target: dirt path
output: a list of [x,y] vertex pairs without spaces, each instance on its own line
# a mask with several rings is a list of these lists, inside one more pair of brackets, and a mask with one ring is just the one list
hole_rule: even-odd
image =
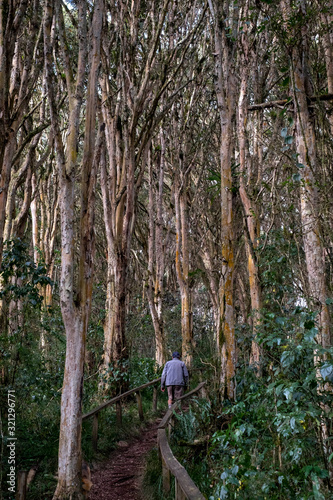
[[145,456],[157,443],[157,427],[161,420],[159,419],[141,433],[140,437],[127,443],[125,442],[119,442],[119,448],[112,453],[107,461],[100,467],[92,472],[92,478],[93,486],[89,496],[89,500],[140,500],[140,487],[144,466],[144,460]]

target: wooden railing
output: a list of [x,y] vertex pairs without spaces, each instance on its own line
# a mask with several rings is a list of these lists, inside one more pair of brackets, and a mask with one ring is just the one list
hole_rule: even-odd
[[152,381],[130,390],[111,399],[105,402],[96,408],[88,412],[82,416],[82,420],[85,420],[91,417],[94,417],[93,423],[92,434],[92,446],[94,451],[97,451],[98,431],[98,420],[99,412],[105,408],[113,404],[116,404],[116,414],[117,422],[120,426],[122,423],[122,412],[121,401],[130,395],[135,393],[137,400],[139,417],[142,422],[144,419],[142,404],[141,390],[153,385],[154,386],[153,397],[153,411],[157,412],[157,384],[161,382],[161,377]]
[[181,402],[189,397],[202,391],[206,382],[201,382],[195,389],[178,399],[166,413],[158,428],[158,442],[159,450],[162,462],[163,490],[167,495],[171,489],[171,473],[175,478],[175,500],[182,500],[186,499],[191,500],[204,500],[205,498],[199,490],[188,474],[186,470],[177,460],[174,456],[169,445],[166,429],[169,428],[169,436],[171,431],[172,420],[174,415],[174,411]]

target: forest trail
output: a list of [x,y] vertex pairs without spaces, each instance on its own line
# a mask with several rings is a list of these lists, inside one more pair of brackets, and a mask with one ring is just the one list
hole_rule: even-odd
[[144,467],[144,460],[146,455],[153,447],[157,445],[157,428],[162,419],[158,419],[141,433],[139,437],[127,442],[119,442],[119,448],[113,451],[107,461],[95,470],[92,471],[92,480],[93,486],[89,496],[89,500],[140,500],[141,496],[140,493]]

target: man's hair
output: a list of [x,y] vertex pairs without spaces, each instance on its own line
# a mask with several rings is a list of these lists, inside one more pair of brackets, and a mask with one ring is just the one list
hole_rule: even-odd
[[172,353],[172,358],[180,358],[181,357],[179,353],[179,352],[176,351]]

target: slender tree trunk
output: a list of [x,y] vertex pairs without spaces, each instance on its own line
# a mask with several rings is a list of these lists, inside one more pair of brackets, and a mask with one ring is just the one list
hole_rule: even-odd
[[247,265],[248,269],[251,302],[253,333],[253,339],[251,345],[250,365],[255,369],[258,377],[261,375],[260,362],[261,362],[260,349],[257,340],[257,331],[260,320],[260,311],[262,307],[260,278],[259,277],[259,268],[255,251],[257,247],[260,229],[257,204],[250,197],[248,191],[251,178],[251,164],[249,160],[249,153],[247,143],[246,127],[248,115],[248,101],[247,97],[248,91],[248,82],[250,65],[248,32],[246,27],[244,32],[241,37],[242,46],[241,61],[241,81],[238,106],[237,125],[239,148],[240,178],[240,186],[239,191],[245,215],[246,235],[246,250],[248,261]]
[[183,185],[179,186],[179,181],[178,174],[176,174],[175,189],[174,193],[175,199],[176,235],[176,267],[177,277],[180,289],[181,299],[181,320],[182,342],[182,359],[190,370],[192,364],[193,342],[192,313],[192,306],[191,293],[189,281],[189,234],[188,221],[187,198],[186,188],[187,180],[183,180]]
[[[327,86],[329,94],[333,94],[333,35],[331,27],[333,22],[333,16],[328,13],[326,15],[322,13],[321,16],[321,20],[326,31],[322,37],[322,41],[324,48],[325,59],[327,76]],[[332,113],[329,113],[328,116],[331,132],[333,135],[333,117]]]
[[307,86],[304,62],[307,58],[304,46],[293,47],[292,60],[292,73],[296,119],[296,147],[298,155],[298,162],[304,165],[300,192],[301,200],[301,214],[304,248],[310,289],[313,302],[320,310],[320,331],[318,335],[318,341],[325,348],[331,347],[330,322],[330,317],[326,300],[328,296],[325,277],[325,262],[324,249],[321,238],[320,216],[319,209],[319,195],[315,177],[317,166],[316,141],[313,121],[312,121],[307,101]]
[[[155,359],[158,366],[164,365],[166,360],[166,351],[163,320],[163,296],[164,256],[165,250],[163,247],[163,225],[162,212],[163,190],[164,168],[164,153],[165,149],[162,136],[162,148],[159,160],[159,180],[158,189],[154,190],[153,170],[153,166],[151,157],[148,158],[149,174],[149,205],[148,209],[149,215],[148,259],[148,286],[147,295],[155,333]],[[156,190],[156,203],[154,203],[154,196]]]
[[78,63],[75,83],[70,66],[64,29],[64,23],[61,4],[57,4],[57,20],[65,64],[68,96],[70,106],[69,125],[66,148],[66,153],[62,142],[53,89],[52,74],[53,63],[50,36],[53,19],[53,3],[47,0],[44,6],[44,38],[45,70],[51,117],[55,140],[60,184],[61,237],[62,253],[60,287],[60,304],[67,338],[65,368],[61,402],[61,415],[59,445],[58,480],[54,500],[71,499],[82,499],[81,480],[81,463],[82,393],[86,335],[91,306],[94,250],[94,195],[96,172],[96,166],[99,162],[100,148],[95,149],[95,127],[97,100],[97,82],[100,59],[100,47],[103,10],[104,5],[102,0],[95,1],[92,25],[92,47],[89,56],[90,68],[88,80],[85,128],[85,138],[83,152],[81,182],[81,220],[79,237],[80,247],[78,286],[78,294],[74,297],[74,200],[75,170],[77,162],[77,153],[80,111],[83,97],[87,55],[86,2],[78,2],[78,29],[80,34]]
[[[41,70],[41,66],[36,56],[40,38],[39,30],[40,26],[40,17],[39,1],[35,2],[35,9],[29,27],[26,23],[28,0],[22,0],[10,3],[4,1],[0,2],[0,267],[2,261],[3,241],[6,212],[7,198],[10,181],[13,159],[16,152],[17,135],[19,130],[38,76]],[[25,64],[21,64],[19,40],[23,33],[24,28],[27,33],[27,46],[23,56]]]
[[[291,73],[296,120],[296,147],[299,163],[303,164],[303,177],[300,189],[300,201],[303,241],[311,300],[314,306],[319,309],[319,318],[320,328],[317,336],[318,344],[327,349],[331,346],[330,317],[326,302],[327,296],[325,273],[325,256],[321,236],[319,201],[319,195],[315,177],[317,166],[316,140],[313,120],[309,109],[307,96],[310,86],[307,69],[308,54],[306,26],[302,26],[302,37],[300,42],[292,47],[291,58]],[[327,414],[330,408],[324,407],[321,428],[325,454],[327,459],[331,455],[332,450]],[[287,22],[291,11],[290,0],[281,0],[284,19]],[[331,460],[328,464],[331,484],[333,487],[333,464]],[[316,364],[321,360],[317,350],[314,354]],[[322,382],[319,372],[318,391],[322,391]],[[300,9],[305,8],[304,4],[300,4]]]
[[[201,234],[202,242],[201,245],[201,257],[204,269],[205,269],[207,285],[206,284],[210,296],[212,305],[215,327],[215,341],[217,346],[217,338],[219,334],[221,326],[221,317],[220,315],[221,311],[219,301],[219,274],[215,268],[214,260],[212,255],[214,251],[212,247],[211,241],[207,242],[207,236]],[[200,226],[198,229],[200,233],[201,233]]]
[[234,264],[233,244],[234,240],[233,230],[232,185],[231,162],[233,142],[233,127],[236,89],[233,56],[233,48],[231,39],[227,37],[226,26],[230,8],[229,0],[221,2],[209,2],[214,22],[215,50],[216,92],[220,118],[221,134],[220,156],[221,176],[221,219],[222,229],[221,233],[222,245],[222,274],[219,295],[221,324],[217,341],[221,364],[221,385],[222,393],[226,392],[229,399],[235,399],[235,378],[236,355],[233,294]]

